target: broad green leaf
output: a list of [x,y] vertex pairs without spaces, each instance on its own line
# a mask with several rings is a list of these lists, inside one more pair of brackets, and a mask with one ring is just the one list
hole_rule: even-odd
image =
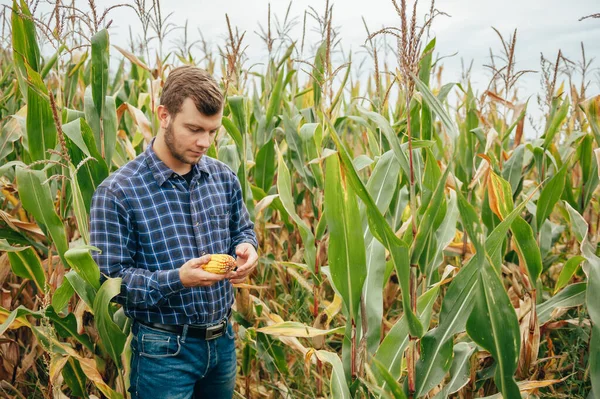
[[561,168],[548,182],[541,192],[539,199],[537,203],[536,222],[539,230],[541,228],[542,224],[550,215],[555,205],[561,197],[565,184],[565,179],[568,168],[568,164],[566,161]]
[[366,275],[366,261],[364,241],[360,224],[360,219],[355,216],[359,214],[356,198],[352,186],[347,184],[341,175],[338,157],[328,157],[326,167],[326,180],[324,209],[327,221],[330,236],[336,238],[329,241],[328,256],[332,280],[343,299],[347,311],[351,320],[357,320],[361,295]]
[[[439,317],[439,325],[427,333],[421,340],[421,357],[417,363],[417,395],[424,394],[439,384],[451,367],[452,357],[452,337],[457,333],[464,331],[466,322],[474,305],[473,300],[479,275],[478,271],[482,266],[484,261],[483,252],[478,251],[461,269],[451,283],[444,297]],[[525,207],[527,201],[524,201],[507,216],[488,236],[485,242],[485,247],[490,258],[495,258],[499,254],[502,242],[515,219]],[[461,193],[457,191],[462,216],[466,220],[471,220],[467,224],[472,235],[479,236],[480,234],[473,231],[480,229],[478,219],[471,206],[464,198]],[[483,243],[478,244],[483,251]],[[461,198],[464,203],[460,205]]]
[[272,184],[275,174],[276,166],[274,140],[271,139],[259,150],[256,159],[256,164],[254,167],[254,178],[257,186],[263,189],[263,191],[268,192]]
[[349,386],[345,376],[343,365],[341,360],[337,354],[335,353],[323,350],[319,350],[314,352],[320,360],[329,363],[333,366],[330,385],[331,389],[331,399],[351,399],[352,397],[349,390]]
[[569,108],[569,98],[565,97],[561,106],[554,115],[544,134],[543,135],[544,141],[542,145],[543,148],[547,148],[552,141],[555,135],[562,124],[567,115]]
[[283,93],[285,72],[285,68],[282,68],[277,75],[277,79],[269,98],[269,102],[267,107],[266,116],[267,126],[270,126],[273,122],[274,117],[279,114],[279,110],[281,106]]
[[30,11],[25,0],[20,0],[19,5],[16,0],[13,0],[11,19],[11,26],[12,54],[15,65],[21,93],[27,93],[27,83],[26,85],[27,75],[26,66],[28,66],[38,73],[41,65],[40,50],[36,38],[36,27]]
[[586,291],[586,302],[592,325],[592,337],[590,342],[589,351],[590,379],[592,382],[593,391],[596,398],[600,398],[600,305],[600,259],[590,252],[585,251],[586,262],[584,269],[588,277],[588,287]]
[[384,276],[386,267],[385,252],[385,248],[379,241],[374,239],[369,235],[371,239],[366,251],[366,258],[367,274],[363,290],[363,295],[361,299],[364,303],[366,314],[361,317],[367,317],[367,350],[370,355],[376,351],[381,339],[381,329],[383,314],[383,294]]
[[600,356],[598,353],[600,350],[600,326],[596,323],[592,324],[592,329],[589,347],[589,353],[590,379],[592,383],[592,390],[591,394],[588,398],[599,399],[600,397],[600,375]]
[[[430,75],[434,48],[436,43],[436,38],[434,37],[427,45],[423,51],[421,61],[420,59],[419,79],[425,86],[429,86]],[[421,132],[421,139],[430,140],[433,136],[434,129],[433,128],[433,116],[429,106],[425,101],[421,101],[421,118],[420,122]]]
[[74,270],[72,270],[65,274],[66,283],[70,288],[71,295],[69,297],[73,295],[73,291],[85,302],[92,313],[97,290],[91,285]]
[[[357,105],[357,109],[361,115],[372,121],[384,134],[390,144],[395,155],[405,175],[410,177],[410,167],[409,160],[406,153],[401,146],[400,140],[389,123],[389,121],[380,114],[376,112],[370,111]],[[422,184],[420,176],[416,173],[415,178],[418,185]],[[421,171],[417,168],[415,168],[415,172],[419,172]]]
[[91,37],[91,85],[92,95],[98,118],[102,121],[106,94],[107,94],[108,82],[109,63],[110,59],[109,54],[109,36],[106,29],[103,29]]
[[243,137],[247,132],[247,127],[245,105],[245,96],[230,96],[227,100],[228,104],[230,108],[232,117],[236,127]]
[[434,227],[434,222],[438,217],[438,213],[446,211],[446,206],[444,206],[445,198],[444,191],[446,179],[451,169],[448,167],[443,175],[440,179],[436,189],[431,200],[428,204],[425,212],[418,227],[417,234],[413,243],[411,258],[411,264],[415,264],[418,263],[418,259],[421,255],[430,236]]
[[[468,237],[473,244],[476,250],[476,252],[482,255],[484,251],[482,223],[481,222],[474,207],[465,198],[460,189],[456,191],[458,202],[457,202],[461,218],[461,222],[463,226],[463,231],[467,233]],[[503,235],[502,239],[504,239]]]
[[519,324],[516,313],[498,275],[488,262],[480,268],[479,286],[474,309],[469,318],[466,325],[467,333],[476,343],[491,353],[496,362],[495,382],[498,389],[506,398],[516,398],[520,396],[519,389],[514,378],[514,374],[516,370],[520,351],[520,337]]
[[53,294],[51,303],[54,308],[59,312],[63,310],[72,297],[75,291],[71,285],[70,281],[65,277],[60,285]]
[[369,166],[374,162],[372,159],[367,156],[363,154],[364,155],[360,155],[353,160],[353,164],[356,170],[360,171]]
[[243,148],[242,137],[242,136],[239,130],[235,124],[227,117],[223,117],[222,119],[222,123],[226,131],[227,131],[234,141],[236,145],[236,148]]
[[580,243],[584,241],[587,234],[588,228],[587,222],[585,220],[568,202],[563,202],[568,212],[570,219],[572,230],[575,236]]
[[52,306],[46,307],[45,316],[51,320],[57,332],[64,338],[69,338],[71,337],[75,339],[92,352],[94,351],[94,346],[90,340],[89,336],[86,334],[79,334],[77,331],[77,323],[74,313],[69,313],[66,317],[62,317],[57,314]]
[[[366,189],[371,196],[377,207],[382,214],[386,214],[398,183],[400,168],[399,164],[395,161],[393,151],[391,150],[383,154],[378,161],[366,185]],[[365,212],[365,205],[360,203],[361,215]]]
[[487,183],[490,209],[502,220],[513,210],[514,206],[512,196],[512,189],[509,183],[493,171],[490,171]]
[[[385,249],[379,241],[374,239],[369,230],[364,203],[360,202],[359,206],[360,210],[360,218],[363,222],[364,240],[367,251],[367,275],[363,291],[363,299],[366,309],[366,314],[368,326],[367,333],[367,347],[368,353],[374,353],[381,340],[380,336],[383,313],[383,294],[382,290],[386,265],[385,256]],[[398,182],[399,170],[400,168],[394,157],[393,151],[390,150],[381,156],[370,177],[366,187],[382,214],[386,213],[388,209]]]
[[581,140],[577,149],[577,158],[579,159],[582,175],[581,181],[582,185],[587,185],[590,181],[591,176],[592,178],[593,166],[593,158],[592,154],[593,140],[593,136],[589,134],[584,136]]
[[92,246],[85,245],[69,249],[65,254],[65,257],[69,263],[70,266],[97,292],[100,288],[100,272],[98,266],[91,256],[91,251],[101,251],[97,248]]
[[247,154],[246,150],[247,144],[247,127],[245,105],[245,98],[242,96],[235,96],[231,97],[228,97],[228,103],[236,130],[239,132],[239,142],[236,142],[237,150],[241,165],[238,169],[238,176],[242,184],[243,197],[246,198],[247,186],[246,176],[247,174]]
[[[315,159],[319,157],[319,149],[316,142],[320,141],[319,137],[322,137],[322,129],[320,124],[314,123],[307,123],[302,125],[299,131],[299,135],[302,141],[305,155],[310,159]],[[309,166],[316,181],[318,187],[323,188],[323,172],[319,163],[309,163]]]
[[[497,261],[501,256],[500,252],[502,245],[508,231],[514,222],[525,208],[528,202],[531,198],[531,196],[520,204],[498,225],[494,229],[488,236],[485,243],[486,250],[488,254],[493,261]],[[499,270],[501,265],[495,264],[493,265]]]
[[459,214],[456,196],[456,191],[450,191],[450,197],[447,203],[447,210],[443,222],[434,232],[435,240],[434,256],[431,259],[428,266],[425,270],[425,275],[430,277],[435,269],[443,262],[444,256],[443,250],[451,243],[455,236],[456,230],[456,226]]
[[600,328],[598,327],[600,324],[600,258],[596,254],[597,245],[592,243],[588,237],[589,229],[588,224],[583,217],[568,204],[566,204],[570,214],[573,224],[578,223],[573,227],[579,230],[577,236],[580,243],[580,249],[585,261],[582,268],[588,279],[586,293],[586,301],[587,309],[592,325],[592,336],[590,341],[589,354],[590,379],[592,382],[592,389],[595,399],[600,398]]
[[13,247],[4,239],[0,239],[0,251],[6,251],[14,274],[23,278],[32,280],[36,285],[41,294],[45,292],[46,284],[46,276],[40,260],[36,252],[30,247]]
[[77,176],[74,166],[71,163],[69,166],[71,182],[72,182],[71,188],[73,193],[73,207],[79,232],[82,238],[86,244],[89,244],[90,238],[89,234],[88,213],[86,209],[85,203],[81,193]]
[[278,153],[278,160],[277,188],[279,193],[279,198],[286,211],[298,226],[305,247],[304,258],[312,273],[314,274],[316,258],[315,239],[310,227],[300,218],[296,212],[292,195],[291,176],[281,153]]
[[41,172],[23,168],[16,168],[16,174],[20,197],[24,208],[33,215],[38,222],[46,226],[53,241],[64,264],[67,264],[64,258],[64,254],[68,248],[67,240],[65,230],[63,223],[55,211],[54,206],[48,186],[41,183],[45,180],[45,174]]
[[[442,104],[441,100],[434,96],[426,85],[422,81],[413,75],[413,80],[417,88],[422,96],[423,100],[442,122],[448,134],[452,140],[456,139],[459,136],[458,131],[454,123]],[[451,83],[447,90],[451,89]]]
[[329,131],[338,149],[338,154],[342,163],[346,176],[347,181],[352,185],[355,192],[366,205],[368,219],[371,234],[384,245],[390,254],[398,275],[401,286],[403,306],[404,313],[407,317],[410,332],[412,336],[421,337],[423,333],[423,327],[417,316],[412,310],[410,306],[409,284],[410,268],[408,247],[405,242],[397,237],[379,210],[376,204],[364,185],[353,166],[352,161],[345,146],[341,142],[339,137],[333,126],[329,125]]
[[54,150],[57,142],[57,133],[46,86],[37,72],[27,65],[26,65],[28,85],[27,88],[27,105],[26,128],[29,147],[29,151],[33,161],[37,161],[51,158],[47,150]]
[[473,299],[476,289],[476,285],[478,278],[478,271],[483,261],[481,256],[474,256],[459,272],[452,281],[442,302],[442,308],[439,318],[439,325],[425,334],[421,340],[421,355],[416,365],[416,393],[417,397],[425,394],[440,383],[451,367],[453,354],[453,335],[464,330],[465,324],[473,306]]
[[[84,102],[85,124],[89,126],[91,132],[95,142],[95,147],[105,162],[109,166],[116,149],[116,139],[118,123],[117,112],[115,105],[115,98],[110,96],[105,97],[102,120],[98,115],[98,109],[95,105],[92,90],[92,86],[88,86],[84,93]],[[126,103],[125,108],[132,115],[135,124],[139,129],[142,134],[141,138],[149,139],[151,135],[151,127],[144,114],[138,109]]]
[[95,319],[95,323],[100,337],[107,352],[120,370],[122,366],[121,361],[121,355],[125,346],[126,336],[114,322],[110,311],[111,299],[120,293],[121,287],[121,278],[108,278],[102,285],[96,296],[93,307]]
[[69,357],[62,370],[62,375],[65,381],[71,390],[71,391],[74,396],[88,398],[87,391],[87,378],[84,373],[79,364],[73,357]]
[[[63,131],[66,137],[65,140],[67,144],[73,165],[77,166],[88,157],[92,157],[77,169],[77,179],[71,183],[77,184],[78,190],[80,192],[86,214],[89,213],[93,194],[102,181],[109,175],[109,169],[105,161],[97,147],[94,135],[90,127],[83,118],[79,118],[63,125]],[[77,216],[83,216],[78,214]]]
[[285,111],[282,115],[282,119],[284,127],[285,138],[286,138],[285,142],[291,151],[287,150],[287,156],[290,160],[296,171],[304,180],[304,183],[310,188],[314,187],[314,179],[306,164],[310,161],[304,152],[304,147],[298,131],[298,127],[302,119],[301,115],[288,116]]
[[27,318],[24,316],[33,316],[38,319],[43,316],[41,311],[37,311],[35,312],[21,305],[12,311],[0,307],[0,321],[2,321],[2,324],[0,324],[0,336],[3,336],[6,331],[10,328],[18,328],[22,326],[26,326],[30,327],[31,325]]
[[104,142],[104,159],[109,168],[111,164],[113,155],[116,149],[118,128],[118,122],[116,108],[115,97],[110,96],[106,96],[102,120],[103,124]]
[[554,294],[555,294],[567,285],[573,275],[576,271],[578,267],[585,259],[583,256],[577,255],[572,257],[564,264],[562,268],[554,290]]
[[433,399],[445,399],[451,394],[456,392],[466,385],[470,380],[470,362],[471,356],[475,351],[476,348],[471,343],[461,342],[454,346],[454,359],[450,371],[451,379],[445,384],[443,388]]
[[593,133],[598,147],[600,147],[600,95],[587,100],[580,105],[580,106],[584,111]]
[[379,376],[385,381],[385,385],[388,391],[390,391],[394,399],[405,399],[406,395],[403,390],[402,386],[398,381],[398,379],[393,377],[389,370],[380,362],[376,358],[372,361],[375,365]]
[[587,286],[587,283],[579,283],[568,285],[557,294],[545,302],[537,306],[538,321],[540,326],[554,318],[553,314],[555,310],[566,308],[570,308],[579,306],[585,303],[585,294]]
[[[401,367],[403,355],[409,341],[409,331],[406,318],[403,315],[392,327],[383,339],[374,356],[374,359],[380,362],[390,373],[396,379],[400,378],[402,372]],[[437,299],[437,295],[439,291],[439,286],[434,286],[419,297],[417,301],[417,308],[423,325],[428,325],[431,317],[433,305]],[[382,377],[375,373],[381,387],[385,388],[385,382]]]
[[423,177],[423,186],[427,191],[427,197],[422,202],[429,202],[431,196],[436,189],[439,184],[442,174],[440,168],[434,155],[432,151],[428,147],[424,151],[426,155],[425,169]]
[[10,116],[6,123],[0,128],[0,159],[4,159],[14,151],[14,143],[19,140],[20,140],[26,130],[25,123],[26,107],[23,107],[17,114]]
[[525,149],[525,145],[521,144],[516,148],[513,151],[510,157],[506,162],[503,167],[502,174],[504,178],[510,183],[512,190],[513,197],[519,187],[519,183],[523,176],[523,166]]
[[532,285],[535,286],[542,270],[542,259],[539,246],[537,244],[531,226],[519,215],[514,221],[511,228],[515,239],[513,240],[518,250],[521,259],[525,262],[529,277]]

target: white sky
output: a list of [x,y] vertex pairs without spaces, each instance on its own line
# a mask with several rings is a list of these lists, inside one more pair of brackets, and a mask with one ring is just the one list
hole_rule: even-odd
[[[524,69],[540,70],[540,53],[554,62],[559,49],[572,61],[581,61],[581,42],[585,45],[587,59],[600,56],[600,19],[577,20],[583,16],[600,12],[600,0],[505,0],[501,1],[481,0],[438,0],[435,7],[451,15],[436,17],[431,34],[437,37],[436,54],[440,56],[457,55],[443,60],[444,68],[443,83],[461,80],[461,57],[467,66],[473,59],[472,82],[476,90],[484,90],[492,74],[483,65],[489,63],[489,47],[498,55],[502,44],[491,26],[498,29],[507,40],[517,27],[517,70]],[[255,32],[259,32],[259,24],[265,27],[269,0],[228,0],[220,1],[192,0],[163,1],[161,5],[163,17],[173,12],[168,21],[183,27],[187,18],[190,40],[200,38],[197,29],[201,29],[205,38],[214,45],[223,45],[226,33],[225,13],[229,14],[230,22],[246,35],[243,42],[247,45],[248,65],[263,62],[267,53],[265,45]],[[361,48],[367,36],[361,17],[365,18],[371,32],[386,26],[401,26],[391,0],[338,0],[333,3],[334,26],[339,27],[341,44],[345,53],[352,49],[355,62],[365,51]],[[110,29],[111,43],[127,48],[129,40],[129,25],[135,34],[141,34],[140,23],[132,9],[123,7],[111,11],[109,15],[113,22]],[[290,35],[300,43],[304,12],[311,5],[322,15],[326,0],[296,0],[291,7],[291,17],[297,17],[298,23]],[[535,96],[540,90],[540,74],[527,74],[519,83],[523,99],[531,96],[529,111],[537,116]],[[596,59],[588,76],[592,82],[587,96],[598,94],[600,87],[600,60]],[[272,31],[275,27],[275,14],[281,21],[289,4],[287,0],[271,0]],[[99,10],[123,2],[133,4],[133,0],[95,0]],[[182,36],[182,30],[177,30],[167,38],[165,50],[172,49]],[[429,10],[429,3],[421,0],[419,17]],[[307,16],[307,30],[312,30],[318,24]],[[89,10],[86,0],[76,0],[76,6]],[[307,42],[315,43],[317,35],[313,32],[307,35]],[[305,45],[304,58],[314,54]],[[363,66],[363,70],[373,70],[372,61]],[[9,0],[0,0],[0,4],[9,4]],[[536,136],[532,130],[526,136]],[[146,0],[148,8],[153,0]],[[39,5],[41,10],[50,6]],[[409,0],[410,10],[414,3]]]

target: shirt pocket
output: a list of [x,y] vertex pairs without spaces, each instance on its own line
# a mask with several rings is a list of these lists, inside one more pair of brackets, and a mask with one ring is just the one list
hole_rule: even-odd
[[215,254],[220,253],[229,253],[229,248],[231,243],[230,230],[230,219],[231,215],[229,211],[224,209],[221,207],[216,207],[209,210],[209,221],[211,241],[213,247],[211,252]]

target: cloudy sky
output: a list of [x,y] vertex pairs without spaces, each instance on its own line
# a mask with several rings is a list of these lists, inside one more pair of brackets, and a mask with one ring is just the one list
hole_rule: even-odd
[[[451,16],[439,16],[434,22],[431,34],[437,38],[436,55],[449,57],[444,59],[444,82],[459,81],[461,76],[461,61],[468,65],[473,60],[472,81],[476,89],[481,90],[486,87],[491,74],[484,64],[489,64],[489,48],[499,55],[501,47],[500,39],[491,27],[498,29],[506,39],[517,29],[517,70],[540,70],[540,53],[554,62],[559,49],[573,61],[581,61],[581,42],[585,47],[587,59],[600,55],[600,19],[587,19],[579,21],[581,17],[600,12],[600,0],[505,0],[501,1],[481,0],[438,0],[435,7]],[[167,21],[182,27],[187,20],[191,40],[199,38],[198,29],[212,45],[222,45],[227,31],[225,16],[227,12],[232,24],[245,33],[244,42],[247,46],[248,65],[259,64],[265,59],[266,49],[258,35],[259,25],[266,26],[269,0],[226,0],[222,1],[190,0],[162,1],[162,17],[172,13]],[[334,25],[338,27],[342,46],[345,53],[351,50],[356,61],[364,52],[363,45],[367,36],[362,20],[363,16],[372,32],[385,26],[401,26],[391,0],[333,0]],[[130,25],[135,36],[140,34],[140,23],[133,9],[122,7],[110,12],[109,17],[113,22],[110,32],[112,44],[128,47]],[[304,13],[311,6],[322,15],[326,0],[297,0],[291,4],[290,18],[296,17],[298,22],[290,36],[300,41]],[[540,73],[525,75],[518,86],[524,98],[540,92]],[[589,77],[592,81],[588,95],[600,93],[600,58],[592,64],[593,70]],[[271,0],[271,12],[283,21],[289,1]],[[125,2],[133,5],[133,0],[95,0],[100,11],[107,7]],[[165,47],[171,48],[184,36],[181,29],[169,35]],[[420,0],[420,17],[428,11],[430,3]],[[307,17],[307,29],[315,29],[317,25],[314,19]],[[310,32],[306,40],[314,43],[317,37],[316,33]],[[86,0],[75,0],[82,9],[88,9]],[[363,67],[373,69],[370,62]],[[305,58],[312,53],[305,49]],[[153,1],[146,0],[148,7]],[[412,9],[413,1],[407,2]],[[276,22],[273,15],[272,26]]]

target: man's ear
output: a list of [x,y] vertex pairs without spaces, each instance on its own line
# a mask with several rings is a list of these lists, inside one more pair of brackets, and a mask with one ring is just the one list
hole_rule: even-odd
[[165,106],[160,104],[157,108],[157,115],[160,122],[160,127],[164,129],[166,129],[169,123],[170,119],[170,115]]

